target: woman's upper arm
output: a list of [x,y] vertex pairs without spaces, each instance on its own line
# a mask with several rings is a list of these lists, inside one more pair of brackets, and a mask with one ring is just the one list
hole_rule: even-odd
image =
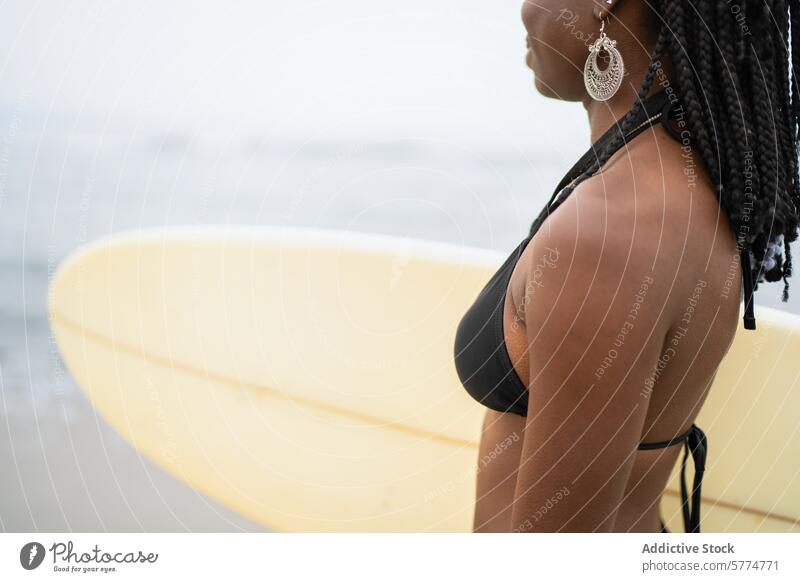
[[646,233],[636,232],[636,223],[622,223],[622,214],[609,217],[602,208],[578,211],[575,205],[552,216],[530,244],[533,248],[523,313],[527,330],[530,368],[529,405],[512,516],[513,531],[611,531],[627,483],[646,416],[649,390],[644,389],[657,364],[665,331],[661,322],[670,281],[660,281],[651,268],[655,261],[640,244]]

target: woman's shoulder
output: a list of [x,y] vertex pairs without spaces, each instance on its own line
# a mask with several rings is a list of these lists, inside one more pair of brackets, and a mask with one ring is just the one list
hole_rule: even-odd
[[557,254],[564,270],[554,269],[547,274],[554,286],[566,285],[584,287],[610,286],[606,293],[610,297],[626,289],[635,291],[642,281],[649,281],[650,296],[661,305],[681,306],[683,297],[702,280],[715,307],[726,304],[725,315],[735,322],[737,315],[739,280],[738,249],[726,213],[722,211],[713,189],[702,172],[692,176],[681,171],[673,159],[659,166],[652,160],[623,158],[603,171],[582,182],[546,220],[534,238],[529,258],[532,266],[543,253]]
[[577,238],[591,245],[601,244],[616,252],[630,245],[633,253],[652,259],[654,254],[677,252],[689,245],[693,248],[700,246],[729,254],[735,251],[735,239],[725,214],[721,209],[714,189],[691,152],[685,153],[675,141],[665,140],[656,148],[633,148],[612,159],[603,170],[580,183],[548,220],[552,220],[549,231],[556,236]]
[[652,237],[653,229],[669,218],[668,214],[659,210],[658,197],[649,183],[634,179],[627,173],[615,167],[582,181],[544,222],[535,237],[541,243],[546,240],[550,246],[558,246],[571,255],[580,251],[594,261],[610,256],[631,259],[637,256],[647,257],[657,250]]
[[663,295],[662,300],[691,286],[699,273],[710,274],[717,278],[730,277],[730,262],[736,251],[735,240],[710,186],[700,174],[691,185],[673,158],[658,166],[654,161],[632,156],[618,159],[603,171],[581,182],[575,189],[544,222],[532,241],[526,256],[529,278],[537,273],[535,267],[544,255],[557,256],[564,269],[551,269],[548,275],[555,285],[599,285],[599,278],[633,288],[649,277],[654,278],[653,293]]

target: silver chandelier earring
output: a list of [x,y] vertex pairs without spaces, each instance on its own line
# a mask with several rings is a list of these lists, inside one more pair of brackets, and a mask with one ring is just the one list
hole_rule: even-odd
[[[621,54],[616,48],[616,41],[611,40],[604,31],[605,19],[601,21],[600,35],[589,48],[589,52],[584,69],[584,79],[587,92],[594,100],[605,101],[611,98],[617,91],[621,85],[624,72],[624,64]],[[602,71],[598,65],[597,58],[601,51],[605,51],[608,55],[608,66]]]

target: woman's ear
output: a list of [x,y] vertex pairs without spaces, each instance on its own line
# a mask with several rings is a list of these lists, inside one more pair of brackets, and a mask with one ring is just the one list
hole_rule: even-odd
[[594,15],[598,20],[602,20],[608,17],[608,16],[613,10],[616,6],[622,0],[593,0],[594,5],[593,10]]

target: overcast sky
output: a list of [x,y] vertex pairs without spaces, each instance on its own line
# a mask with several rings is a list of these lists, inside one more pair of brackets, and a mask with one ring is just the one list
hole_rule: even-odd
[[384,133],[397,126],[439,127],[478,141],[526,144],[541,139],[578,142],[575,152],[586,148],[585,116],[579,105],[546,100],[535,93],[530,72],[524,67],[524,30],[520,18],[521,0],[427,0],[251,1],[113,1],[12,0],[0,4],[0,104],[6,111],[24,100],[26,106],[50,112],[78,112],[86,124],[93,119],[142,119],[182,127],[218,124],[236,118],[278,134],[323,129],[336,134]]

